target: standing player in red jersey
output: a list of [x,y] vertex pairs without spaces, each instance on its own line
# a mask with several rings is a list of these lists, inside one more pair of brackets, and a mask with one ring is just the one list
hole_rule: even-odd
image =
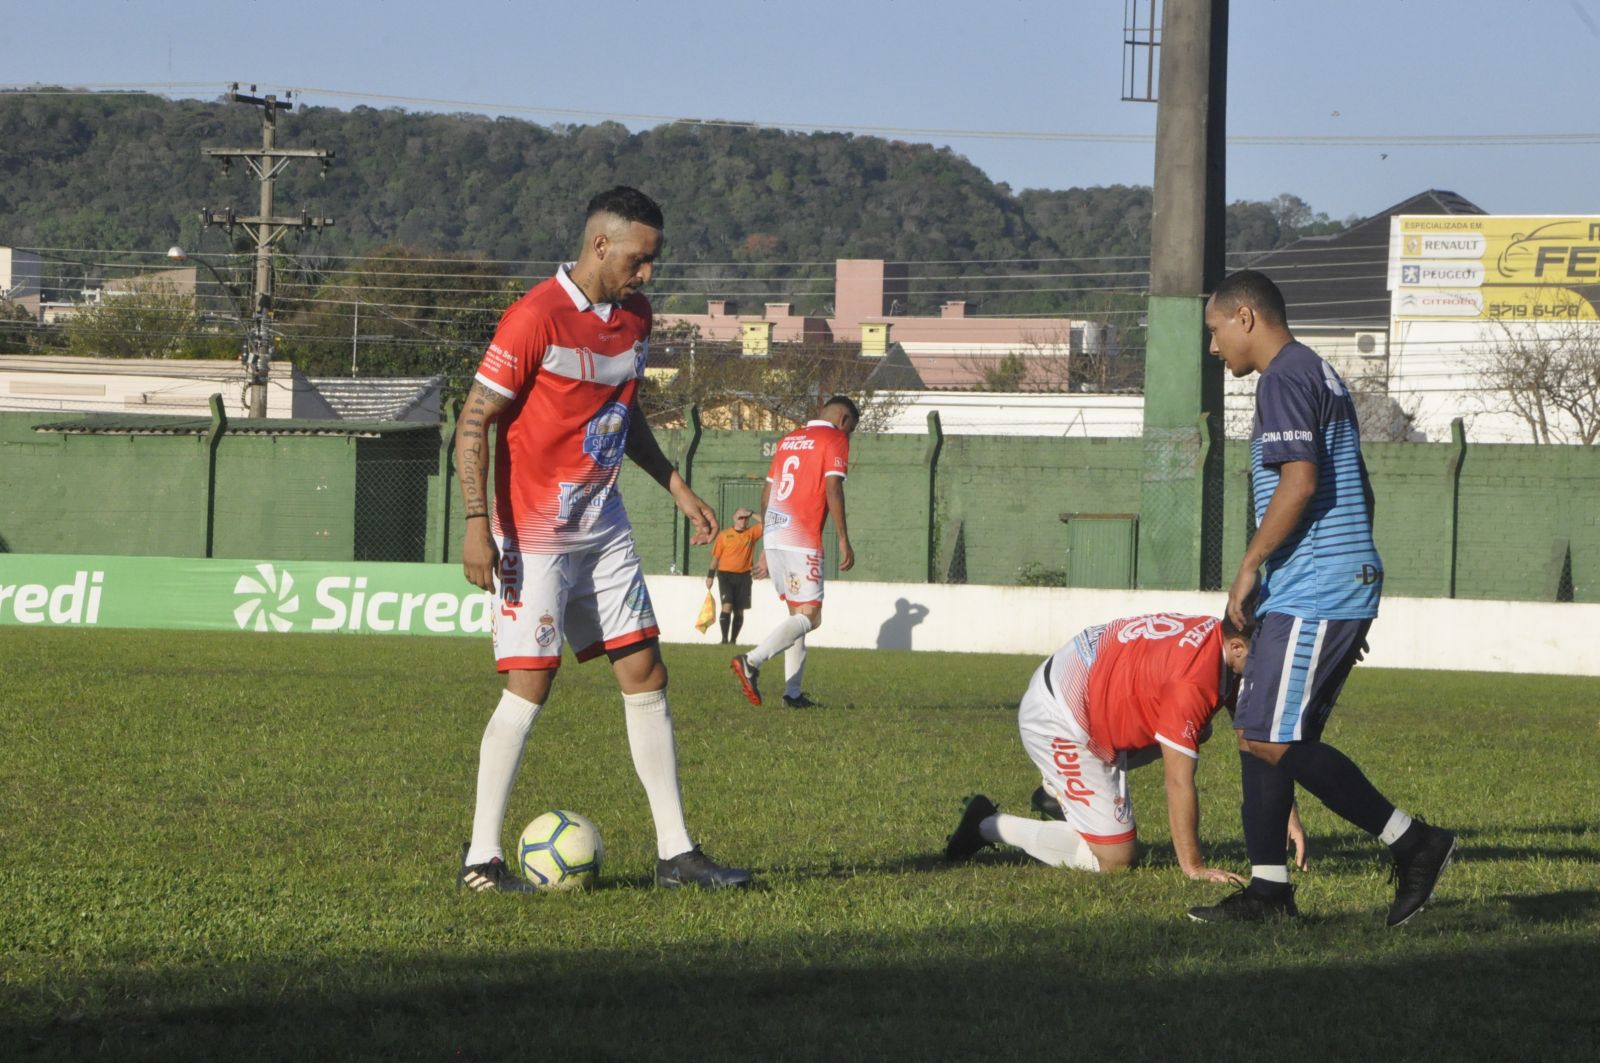
[[[1121,870],[1137,864],[1136,826],[1126,772],[1160,756],[1163,763],[1170,829],[1179,866],[1191,879],[1243,883],[1240,875],[1205,865],[1198,838],[1198,798],[1195,779],[1199,745],[1209,737],[1212,718],[1229,698],[1232,676],[1242,673],[1250,651],[1250,637],[1225,618],[1157,614],[1117,620],[1082,631],[1036,670],[1018,712],[1023,745],[1042,776],[1044,791],[1058,802],[1065,822],[1041,821],[999,813],[992,800],[980,793],[969,798],[958,826],[948,839],[946,858],[963,859],[995,841],[1017,846],[1044,863],[1093,871]],[[1302,870],[1307,860],[1304,832],[1296,815],[1288,829]]]
[[[494,650],[507,685],[481,739],[473,838],[464,846],[459,883],[476,891],[525,892],[533,888],[506,867],[500,839],[506,807],[528,734],[549,696],[565,641],[580,661],[607,656],[622,692],[631,757],[648,799],[657,834],[659,886],[744,887],[752,881],[749,871],[720,866],[692,843],[685,824],[658,629],[617,482],[624,455],[657,480],[695,527],[694,543],[707,543],[717,530],[714,511],[687,486],[660,449],[635,400],[652,322],[651,307],[640,291],[651,277],[663,238],[661,208],[641,192],[619,185],[589,201],[580,255],[506,309],[470,390],[457,430],[456,459],[465,505],[464,571],[469,582],[494,594]],[[489,422],[498,422],[492,503],[487,487],[487,439]]]
[[781,652],[785,654],[785,706],[799,708],[814,706],[802,689],[806,652],[805,635],[821,625],[823,590],[823,531],[825,519],[832,518],[837,537],[840,572],[853,568],[854,556],[847,533],[843,484],[849,469],[849,439],[860,419],[859,410],[853,400],[839,394],[824,401],[817,418],[784,437],[777,445],[763,492],[765,566],[790,613],[753,651],[733,658],[730,665],[750,703],[760,706],[759,668]]

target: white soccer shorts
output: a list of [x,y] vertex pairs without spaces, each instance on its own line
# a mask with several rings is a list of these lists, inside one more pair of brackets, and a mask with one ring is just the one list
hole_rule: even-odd
[[495,605],[492,628],[498,671],[559,668],[563,639],[572,646],[579,662],[660,635],[630,530],[624,530],[604,543],[565,554],[524,554],[497,535],[500,559],[495,571]]
[[821,605],[824,597],[823,582],[823,554],[821,550],[805,552],[782,549],[768,549],[765,554],[768,571],[779,597],[790,606]]
[[[1019,707],[1019,729],[1025,750],[1040,772],[1045,789],[1059,802],[1069,825],[1087,842],[1108,845],[1132,840],[1137,832],[1133,806],[1128,790],[1125,759],[1120,753],[1115,764],[1105,763],[1089,751],[1087,735],[1068,706],[1087,699],[1089,662],[1085,662],[1070,644],[1036,670]],[[1057,677],[1048,676],[1053,667]]]

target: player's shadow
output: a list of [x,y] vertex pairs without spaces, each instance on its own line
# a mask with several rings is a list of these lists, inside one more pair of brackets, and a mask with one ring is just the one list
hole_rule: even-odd
[[898,598],[895,604],[895,613],[880,625],[876,643],[876,649],[909,650],[913,649],[913,629],[929,615],[929,606],[910,602],[905,598]]

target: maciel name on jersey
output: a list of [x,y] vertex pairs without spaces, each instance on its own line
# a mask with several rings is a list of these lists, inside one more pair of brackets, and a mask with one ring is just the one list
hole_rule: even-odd
[[779,451],[815,450],[815,441],[810,438],[805,438],[784,439],[779,446]]
[[1315,437],[1313,432],[1302,430],[1289,430],[1278,432],[1264,432],[1259,438],[1262,443],[1301,442],[1314,442]]

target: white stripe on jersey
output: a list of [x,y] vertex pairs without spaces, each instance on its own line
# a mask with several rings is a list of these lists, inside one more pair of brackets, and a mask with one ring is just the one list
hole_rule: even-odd
[[642,360],[643,343],[635,343],[632,348],[611,356],[598,355],[586,347],[574,348],[549,345],[541,364],[541,371],[568,378],[611,386],[621,385],[637,377]]

